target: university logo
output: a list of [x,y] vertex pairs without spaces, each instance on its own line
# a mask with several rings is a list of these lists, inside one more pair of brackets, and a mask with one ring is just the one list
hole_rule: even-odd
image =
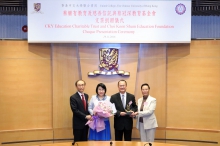
[[35,3],[33,4],[34,12],[31,13],[43,13],[39,10],[41,10],[41,3]]
[[88,76],[107,75],[117,75],[128,76],[131,74],[128,72],[126,72],[122,70],[118,70],[119,65],[118,64],[119,49],[113,48],[102,48],[100,49],[99,50],[99,58],[100,64],[99,66],[100,70],[96,70],[92,72],[90,72],[89,71]]
[[34,3],[34,10],[37,12],[39,12],[41,8],[41,3]]
[[100,70],[104,70],[104,69],[108,71],[113,70],[111,69],[119,70],[117,69],[118,67],[118,56],[119,52],[118,49],[112,48],[106,49],[108,48],[101,48],[103,49],[99,49],[99,54],[100,66]]

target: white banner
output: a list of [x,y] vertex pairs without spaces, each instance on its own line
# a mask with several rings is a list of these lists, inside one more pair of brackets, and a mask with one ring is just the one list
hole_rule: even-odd
[[123,1],[111,0],[100,0],[96,1],[80,0],[28,0],[28,42],[53,43],[129,43],[189,43],[191,40],[191,0],[186,0],[178,1],[172,0],[166,1],[130,0]]

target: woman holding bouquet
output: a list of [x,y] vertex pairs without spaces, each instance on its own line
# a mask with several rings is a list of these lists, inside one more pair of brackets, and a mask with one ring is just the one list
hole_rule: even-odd
[[99,83],[96,88],[96,95],[93,95],[90,100],[88,108],[90,114],[93,115],[93,121],[94,120],[95,120],[94,118],[102,118],[100,119],[104,120],[105,125],[105,129],[101,131],[97,132],[97,131],[95,128],[94,130],[90,128],[89,133],[89,140],[96,140],[103,141],[107,141],[111,140],[111,134],[109,118],[106,118],[98,116],[97,113],[95,113],[93,109],[101,102],[110,102],[110,97],[105,95],[107,90],[106,87],[103,83]]

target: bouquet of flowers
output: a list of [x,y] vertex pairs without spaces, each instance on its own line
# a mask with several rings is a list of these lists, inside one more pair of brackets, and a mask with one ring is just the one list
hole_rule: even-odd
[[103,118],[107,118],[114,115],[115,112],[116,114],[116,109],[114,104],[108,101],[99,101],[97,105],[95,106],[93,110],[94,116],[92,116],[92,120],[90,120],[85,124],[88,125],[91,129],[95,130],[95,128],[97,132],[99,132],[105,129],[105,125],[104,120]]

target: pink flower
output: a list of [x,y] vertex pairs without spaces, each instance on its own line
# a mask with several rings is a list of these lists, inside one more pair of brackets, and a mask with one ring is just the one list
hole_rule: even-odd
[[129,104],[129,107],[132,103],[132,102],[131,100],[128,104]]
[[97,106],[94,107],[93,112],[95,116],[93,116],[93,120],[91,121],[90,119],[86,124],[87,126],[88,124],[90,128],[94,130],[96,129],[97,132],[101,131],[105,129],[105,125],[103,117],[106,118],[107,118],[114,115],[115,111],[116,113],[115,105],[110,102],[104,101],[100,101]]
[[112,103],[108,102],[99,102],[97,106],[94,107],[93,112],[94,114],[99,116],[100,117],[109,118],[107,117],[113,116],[113,114]]

